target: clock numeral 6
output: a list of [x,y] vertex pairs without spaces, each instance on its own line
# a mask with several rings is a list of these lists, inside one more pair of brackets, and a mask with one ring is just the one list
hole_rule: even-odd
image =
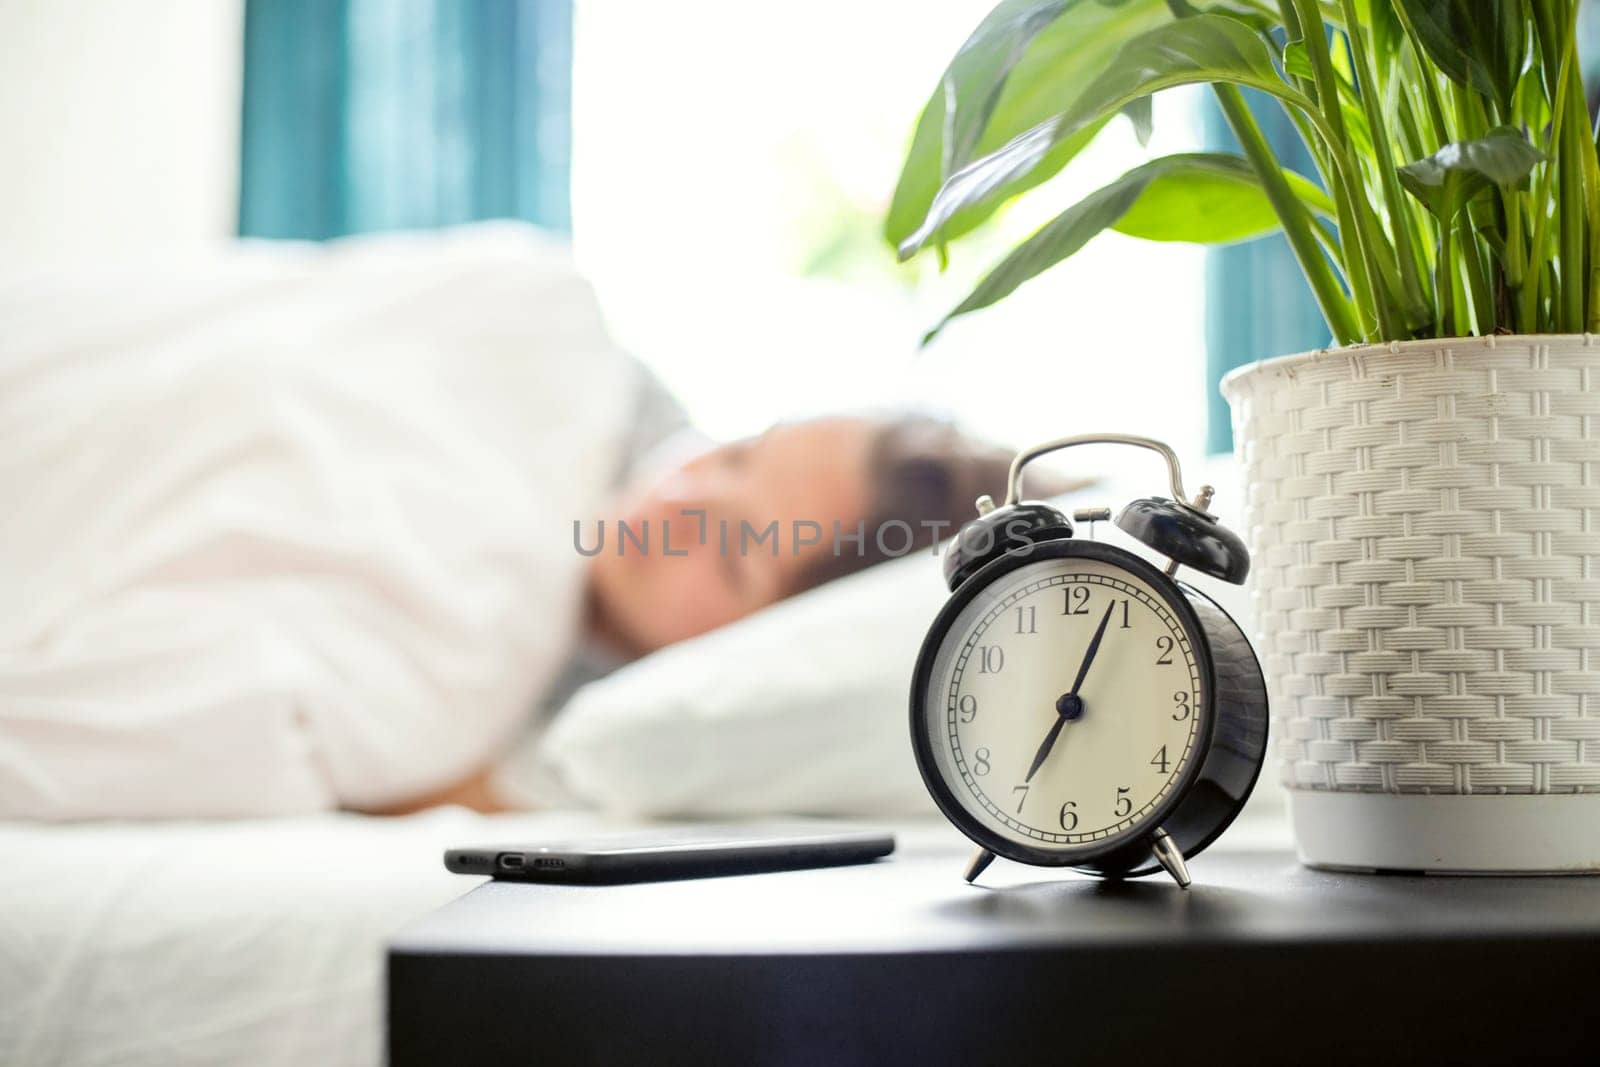
[[1176,691],[1173,697],[1176,706],[1172,714],[1173,721],[1185,721],[1191,713],[1191,709],[1189,701],[1191,695],[1185,691]]
[[987,775],[990,771],[990,750],[986,747],[980,747],[975,751],[974,769],[975,773],[980,776]]
[[1004,648],[997,645],[979,646],[977,650],[979,654],[980,661],[979,674],[999,673],[1003,669],[1005,660]]
[[974,721],[978,710],[977,700],[973,694],[966,694],[961,697],[958,704],[961,723],[968,724]]
[[1075,830],[1078,825],[1078,816],[1075,810],[1076,806],[1076,801],[1067,801],[1062,805],[1059,815],[1059,821],[1063,830],[1068,831]]
[[1124,817],[1132,813],[1132,805],[1131,800],[1127,795],[1130,791],[1130,787],[1118,787],[1116,803],[1114,809],[1114,814],[1119,817]]

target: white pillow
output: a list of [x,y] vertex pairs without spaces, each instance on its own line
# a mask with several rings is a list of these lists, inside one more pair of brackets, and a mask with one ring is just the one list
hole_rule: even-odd
[[[929,625],[948,596],[936,557],[920,553],[817,588],[727,627],[654,654],[582,689],[570,700],[542,740],[542,762],[582,802],[612,811],[644,815],[857,814],[891,815],[934,811],[910,752],[908,699],[914,660]],[[1164,481],[1141,469],[1124,491],[1108,485],[1062,497],[1062,507],[1119,506],[1135,496],[1162,492]],[[1187,579],[1214,597],[1250,632],[1243,590],[1186,571]],[[1214,479],[1227,500],[1236,500],[1231,461],[1220,459],[1194,472]],[[1094,526],[1094,538],[1158,558],[1107,521]]]

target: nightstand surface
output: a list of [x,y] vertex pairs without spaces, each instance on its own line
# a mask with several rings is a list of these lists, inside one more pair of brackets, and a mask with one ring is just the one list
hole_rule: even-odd
[[943,838],[914,844],[873,865],[690,881],[595,887],[486,883],[400,932],[390,945],[389,1036],[394,1065],[441,1062],[468,1051],[529,1062],[699,1061],[796,1063],[990,1062],[1041,1054],[1089,1062],[1123,1059],[1461,1062],[1509,1056],[1588,1056],[1600,1051],[1595,975],[1600,974],[1600,878],[1452,878],[1330,873],[1303,868],[1288,852],[1212,850],[1192,860],[1193,888],[1181,892],[1163,875],[1119,884],[999,863],[974,887],[960,880],[966,849]]

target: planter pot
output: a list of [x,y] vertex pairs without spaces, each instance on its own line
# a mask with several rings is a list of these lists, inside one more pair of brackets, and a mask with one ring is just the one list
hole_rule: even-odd
[[1241,368],[1224,379],[1248,494],[1244,519],[1253,556],[1251,590],[1273,708],[1274,748],[1303,860],[1317,866],[1447,872],[1600,872],[1600,336],[1502,336],[1402,343],[1294,355]]

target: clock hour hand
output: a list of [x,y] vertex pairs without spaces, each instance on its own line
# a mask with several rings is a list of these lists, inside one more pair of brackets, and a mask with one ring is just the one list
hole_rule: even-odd
[[1025,784],[1029,782],[1046,760],[1058,737],[1068,719],[1066,715],[1058,714],[1058,718],[1049,731],[1036,753],[1024,779]]
[[1114,601],[1108,607],[1087,649],[1070,691],[1058,699],[1056,709],[1058,716],[1037,751],[1024,780],[1025,784],[1030,781],[1046,760],[1066,723],[1081,716],[1083,709],[1083,704],[1079,691],[1097,654],[1105,632],[1115,607]]

